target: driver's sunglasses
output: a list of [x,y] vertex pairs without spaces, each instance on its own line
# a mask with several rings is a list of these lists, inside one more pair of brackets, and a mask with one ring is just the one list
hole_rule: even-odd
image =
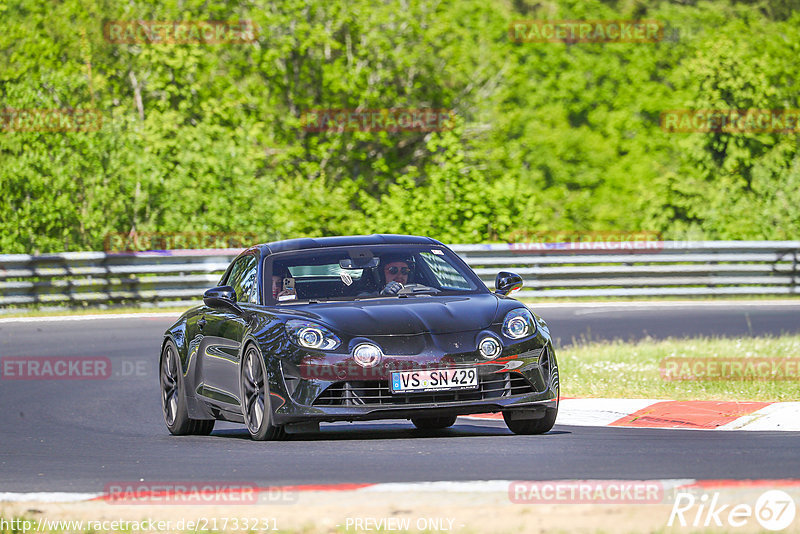
[[397,268],[399,267],[394,266],[387,268],[387,272],[392,275],[396,275],[399,272],[404,275],[407,275],[411,273],[411,270],[407,267]]

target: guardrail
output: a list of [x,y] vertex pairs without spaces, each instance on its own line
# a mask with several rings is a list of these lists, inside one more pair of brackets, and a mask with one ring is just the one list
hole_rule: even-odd
[[523,297],[680,296],[753,295],[781,295],[800,294],[800,241],[643,241],[645,242],[589,243],[459,245],[453,247],[473,268],[483,280],[492,283],[498,269],[507,269],[519,273],[525,281],[523,289],[514,296]]
[[[491,288],[497,271],[509,270],[519,273],[525,281],[523,290],[514,295],[521,297],[689,296],[738,295],[781,295],[800,294],[800,241],[713,241],[673,242],[603,242],[601,248],[591,243],[535,243],[464,245],[451,246]],[[158,307],[196,304],[204,290],[216,284],[220,276],[239,249],[181,250],[128,253],[81,252],[40,255],[0,255],[0,311],[8,311],[10,307],[38,305],[83,306],[95,304],[126,303]]]

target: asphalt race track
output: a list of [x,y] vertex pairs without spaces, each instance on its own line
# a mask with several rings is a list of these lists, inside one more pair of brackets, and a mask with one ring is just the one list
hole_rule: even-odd
[[[545,436],[513,436],[501,421],[460,420],[452,429],[434,433],[419,432],[407,421],[323,425],[321,433],[293,435],[287,442],[252,442],[241,426],[219,424],[211,437],[171,437],[165,428],[160,411],[157,360],[161,336],[171,318],[127,318],[123,319],[0,321],[0,356],[106,356],[112,361],[112,376],[104,380],[0,380],[0,490],[10,492],[55,491],[102,492],[106,484],[142,481],[231,481],[276,485],[452,480],[621,479],[693,478],[702,479],[800,478],[797,451],[800,447],[800,433],[774,432],[720,432],[560,426]],[[800,331],[800,303],[694,304],[543,306],[533,308],[548,320],[553,334],[563,344],[582,337],[594,339],[713,335],[761,335]]]
[[800,301],[763,302],[755,301],[744,301],[736,302],[714,301],[687,303],[666,301],[658,303],[635,303],[570,305],[556,304],[529,305],[547,321],[557,346],[564,346],[579,341],[591,341],[621,339],[627,341],[651,337],[657,339],[672,337],[740,337],[774,335],[800,332]]

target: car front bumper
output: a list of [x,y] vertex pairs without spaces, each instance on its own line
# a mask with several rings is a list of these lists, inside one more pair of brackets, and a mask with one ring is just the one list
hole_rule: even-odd
[[[431,417],[509,411],[524,413],[532,419],[544,415],[546,410],[556,409],[558,402],[558,373],[555,355],[548,338],[538,335],[523,342],[507,346],[499,357],[487,362],[475,351],[457,353],[432,350],[423,353],[385,358],[381,365],[367,369],[358,365],[347,355],[301,352],[295,357],[277,362],[270,384],[270,399],[276,423],[283,424],[310,421],[322,422]],[[404,393],[392,393],[389,387],[390,374],[397,370],[476,368],[480,387],[470,390]]]

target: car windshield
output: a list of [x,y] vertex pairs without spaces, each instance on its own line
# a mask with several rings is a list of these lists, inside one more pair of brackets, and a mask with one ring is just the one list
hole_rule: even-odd
[[[279,253],[269,257],[264,272],[273,279],[265,285],[274,289],[267,300],[273,304],[288,304],[312,301],[349,300],[392,297],[398,298],[437,295],[455,295],[489,291],[483,283],[454,253],[442,246],[370,246],[329,248]],[[385,287],[393,282],[398,282],[402,287],[393,294],[382,293]]]

